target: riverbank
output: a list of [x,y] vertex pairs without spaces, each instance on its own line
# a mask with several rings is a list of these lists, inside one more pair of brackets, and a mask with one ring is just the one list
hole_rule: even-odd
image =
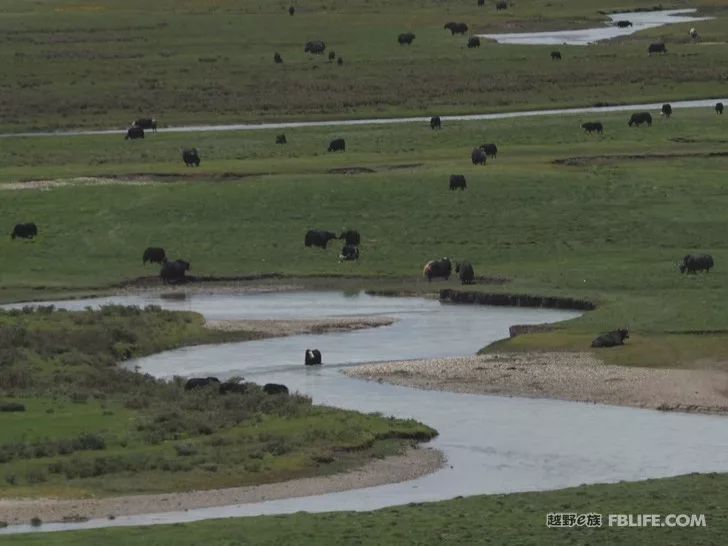
[[348,376],[428,390],[440,390],[464,393],[545,398],[665,410],[719,414],[728,414],[728,373],[712,370],[664,369],[607,365],[589,353],[541,353],[529,352],[492,354],[467,357],[382,363],[359,366],[342,371]]
[[395,455],[371,461],[360,467],[349,471],[325,476],[319,476],[260,485],[153,495],[139,495],[93,499],[16,499],[8,498],[0,499],[0,521],[12,524],[28,523],[34,516],[45,522],[55,522],[124,516],[169,511],[176,511],[256,502],[337,492],[411,480],[438,470],[445,462],[443,454],[439,450],[410,448],[403,455]]
[[394,323],[395,319],[387,317],[354,317],[332,318],[289,320],[207,320],[204,325],[209,329],[228,332],[247,331],[266,337],[276,337],[296,335],[344,332],[390,325]]

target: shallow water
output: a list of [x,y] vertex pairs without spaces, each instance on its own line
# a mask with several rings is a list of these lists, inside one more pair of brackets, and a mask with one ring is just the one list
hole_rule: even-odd
[[[616,13],[608,15],[612,21],[604,26],[594,28],[573,30],[541,32],[522,33],[481,34],[480,37],[494,40],[502,44],[545,45],[588,45],[600,41],[628,35],[644,30],[669,24],[695,22],[712,19],[712,17],[697,17],[686,15],[697,11],[694,9],[671,10],[646,12]],[[632,22],[633,26],[624,28],[614,26],[614,21],[627,20]]]
[[[575,312],[534,309],[444,305],[436,301],[416,298],[387,298],[331,292],[294,292],[251,295],[194,295],[185,301],[167,301],[149,297],[105,298],[100,302],[131,303],[156,303],[169,308],[198,310],[210,318],[302,318],[370,314],[381,314],[399,319],[395,325],[352,332],[270,339],[261,341],[180,349],[137,360],[131,364],[158,377],[214,374],[221,377],[238,374],[258,383],[279,382],[312,397],[315,403],[417,419],[436,428],[441,434],[428,445],[443,451],[448,461],[444,469],[413,481],[345,492],[249,504],[65,524],[46,524],[39,528],[13,526],[0,533],[61,530],[181,522],[212,518],[311,511],[368,510],[399,504],[447,499],[461,495],[553,489],[586,483],[611,482],[671,476],[691,472],[728,471],[728,435],[725,418],[548,400],[473,395],[419,390],[349,378],[339,373],[340,367],[373,360],[473,354],[481,346],[506,336],[509,324],[565,320],[579,315]],[[302,366],[304,349],[316,347],[322,351],[325,366],[310,369]],[[100,300],[69,302],[70,308],[80,308]]]

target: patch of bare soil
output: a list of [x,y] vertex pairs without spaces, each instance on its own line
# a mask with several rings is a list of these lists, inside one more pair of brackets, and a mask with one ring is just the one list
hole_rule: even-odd
[[580,156],[553,160],[552,163],[557,165],[574,166],[580,167],[590,165],[604,165],[627,161],[662,160],[670,160],[678,158],[700,158],[723,157],[728,157],[728,152],[720,151],[722,152],[694,152],[663,154],[622,154],[608,155]]

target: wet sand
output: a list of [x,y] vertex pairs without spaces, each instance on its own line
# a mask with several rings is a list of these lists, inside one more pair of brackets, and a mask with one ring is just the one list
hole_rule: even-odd
[[370,364],[349,368],[342,372],[349,376],[429,390],[440,390],[466,393],[547,398],[665,410],[721,414],[728,414],[728,373],[708,370],[660,369],[605,365],[590,353],[512,353],[465,357]]
[[307,319],[293,320],[207,320],[205,324],[208,328],[226,331],[237,331],[241,330],[255,332],[265,336],[276,337],[306,334],[318,334],[334,332],[343,332],[391,325],[396,320],[388,317],[364,317],[348,316],[340,318]]
[[254,486],[150,495],[140,495],[94,499],[0,499],[0,520],[10,524],[27,523],[36,516],[44,522],[73,521],[124,515],[145,514],[248,503],[337,492],[411,480],[436,471],[444,464],[444,457],[440,451],[427,448],[410,448],[405,454],[372,461],[357,469],[334,475],[307,478]]

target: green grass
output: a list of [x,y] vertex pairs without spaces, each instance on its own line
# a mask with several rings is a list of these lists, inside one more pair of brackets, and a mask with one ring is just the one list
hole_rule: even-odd
[[0,313],[0,402],[24,406],[24,411],[0,412],[0,497],[78,497],[193,490],[258,484],[337,472],[359,466],[368,460],[398,453],[414,442],[431,438],[436,432],[416,422],[314,406],[308,398],[294,394],[290,396],[269,396],[252,383],[244,394],[219,395],[216,388],[185,391],[182,378],[167,382],[119,368],[116,361],[186,345],[252,339],[255,335],[245,332],[226,333],[207,331],[199,314],[110,306],[97,311],[67,312],[44,308]]
[[[0,125],[5,130],[75,127],[124,127],[139,116],[156,116],[162,124],[403,115],[529,109],[559,105],[581,105],[718,96],[725,93],[723,60],[728,52],[727,10],[721,2],[706,0],[668,2],[665,7],[696,7],[717,19],[698,23],[702,42],[693,44],[687,34],[692,23],[670,25],[590,47],[561,47],[563,62],[550,62],[551,46],[509,46],[486,42],[478,49],[466,49],[467,36],[452,37],[442,24],[452,20],[467,22],[473,32],[502,32],[591,27],[607,20],[599,11],[654,6],[654,0],[578,0],[517,2],[505,11],[497,12],[492,4],[480,9],[473,0],[434,1],[380,0],[312,1],[300,5],[292,18],[286,12],[289,3],[252,0],[188,1],[99,0],[92,3],[58,0],[28,3],[22,0],[8,0],[0,17],[0,61],[4,67]],[[305,41],[322,38],[345,61],[342,66],[302,53]],[[670,54],[651,58],[646,53],[648,43],[665,39]],[[411,47],[397,45],[396,36],[410,30],[418,36]],[[272,58],[275,51],[282,54],[285,64],[275,65]]]
[[[304,544],[331,545],[417,545],[466,544],[471,545],[504,544],[540,545],[553,544],[631,545],[638,544],[678,544],[703,545],[722,544],[728,528],[728,520],[722,506],[728,490],[728,476],[711,474],[686,476],[642,482],[584,486],[557,491],[469,497],[442,502],[411,505],[361,513],[298,514],[281,516],[214,520],[187,524],[28,535],[4,538],[8,545],[74,546],[102,544],[109,546],[155,545],[196,546]],[[706,527],[686,528],[669,527],[621,528],[607,526],[607,514],[683,514],[706,514]],[[551,529],[546,527],[546,515],[553,512],[601,513],[605,524],[600,528]]]

